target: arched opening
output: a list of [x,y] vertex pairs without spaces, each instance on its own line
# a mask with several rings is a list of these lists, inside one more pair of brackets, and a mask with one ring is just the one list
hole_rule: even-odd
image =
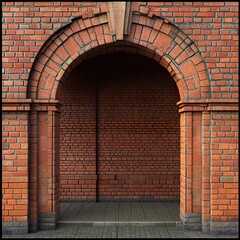
[[[61,89],[67,87],[70,81],[69,76],[73,70],[72,74],[89,61],[98,61],[91,58],[101,54],[107,56],[108,53],[119,52],[138,54],[133,62],[137,62],[141,55],[147,57],[149,62],[155,60],[153,64],[167,74],[175,89],[169,93],[168,98],[175,90],[177,98],[172,105],[180,115],[180,132],[179,136],[180,154],[180,192],[180,216],[185,228],[192,228],[201,229],[203,222],[208,229],[210,209],[201,196],[209,197],[209,190],[203,187],[204,177],[209,179],[209,172],[201,170],[210,163],[207,147],[202,150],[204,144],[208,145],[208,138],[202,138],[202,124],[208,125],[202,114],[208,104],[208,100],[211,95],[211,90],[209,83],[209,77],[205,62],[195,43],[183,32],[168,21],[158,17],[140,16],[134,12],[128,35],[125,35],[123,41],[116,41],[113,34],[110,30],[106,12],[86,19],[78,18],[64,28],[53,34],[43,46],[35,60],[30,74],[28,88],[28,97],[32,103],[31,118],[30,123],[33,133],[31,140],[31,167],[37,176],[31,179],[30,186],[33,197],[30,200],[30,210],[31,228],[56,227],[56,219],[59,219],[59,199],[64,192],[68,193],[66,199],[70,197],[77,200],[77,192],[82,193],[82,189],[78,189],[71,192],[68,185],[72,184],[72,189],[76,189],[77,182],[84,185],[86,189],[90,189],[91,194],[83,196],[82,200],[88,196],[89,200],[114,199],[106,193],[110,184],[102,185],[102,181],[112,182],[112,192],[119,183],[128,186],[133,185],[133,193],[117,194],[116,199],[139,199],[153,201],[158,198],[154,186],[159,180],[145,179],[144,193],[136,190],[134,184],[147,174],[139,174],[139,179],[134,179],[134,174],[129,174],[133,179],[129,180],[128,185],[123,182],[127,179],[117,179],[118,173],[102,174],[99,168],[103,163],[96,160],[102,157],[101,153],[102,147],[108,148],[118,142],[118,138],[113,137],[107,132],[105,137],[95,134],[95,151],[93,151],[93,160],[95,155],[96,168],[89,163],[86,173],[90,178],[81,183],[76,179],[67,178],[61,181],[61,193],[59,189],[60,178],[59,161],[59,104]],[[131,84],[128,81],[110,81],[108,87],[104,81],[111,71],[105,71],[99,81],[92,81],[92,88],[101,94],[92,94],[93,119],[95,115],[95,129],[96,133],[101,129],[101,115],[95,113],[103,108],[105,113],[113,110],[106,107],[109,99],[114,99],[111,95],[106,95],[102,100],[101,89],[103,83],[110,89],[121,82]],[[129,101],[120,95],[114,107],[118,107],[119,99],[129,107],[133,98],[142,110],[141,100],[137,95],[140,91],[123,84],[116,89],[117,93],[124,86],[128,89],[135,89],[131,95],[135,96]],[[131,145],[140,152],[143,151],[141,137],[132,144],[124,139],[122,149],[126,148],[131,153]],[[85,75],[85,79],[104,71],[96,63]],[[156,109],[165,109],[172,100],[164,100],[164,104],[154,109],[154,113],[147,114],[143,117],[157,116]],[[73,161],[78,154],[69,152],[70,158],[66,152],[65,161]],[[160,148],[166,151],[173,144],[169,141],[169,145],[162,145],[155,150],[157,155]],[[174,180],[167,177],[167,183],[161,189],[167,189],[168,185],[174,186]],[[100,139],[108,138],[109,146],[102,145]],[[130,110],[124,115],[125,119],[130,113],[134,116],[139,112]],[[146,140],[145,151],[150,151],[152,146]],[[170,196],[173,191],[168,189],[168,193],[163,198],[170,200]],[[79,73],[79,77],[71,77],[84,86],[84,82],[76,80],[83,74]],[[140,67],[133,74],[140,73],[145,68]],[[155,103],[144,107],[149,111]],[[84,90],[78,85],[69,87],[79,89]],[[151,95],[159,88],[152,87]],[[165,96],[166,92],[159,92],[158,96]],[[67,142],[74,140],[70,137],[66,142],[66,148],[68,150]],[[115,116],[117,120],[124,119],[122,116]],[[110,64],[116,63],[117,59],[113,59]],[[94,109],[94,103],[100,100],[100,104],[96,104]],[[168,117],[168,108],[166,112],[164,118]],[[71,168],[77,171],[74,163]],[[67,128],[73,127],[66,122]],[[106,116],[106,125],[110,123]],[[150,79],[148,72],[145,79]],[[113,79],[117,80],[119,78],[113,75]],[[143,83],[142,89],[147,90]],[[161,125],[158,117],[157,124]],[[125,72],[119,70],[120,75]],[[178,102],[178,111],[175,103]],[[148,170],[154,167],[149,165]],[[47,166],[50,171],[45,171]],[[143,79],[141,73],[139,79]],[[156,138],[157,144],[160,138]],[[131,169],[130,165],[125,169]],[[174,166],[170,166],[172,172]],[[65,191],[62,190],[65,183]],[[150,143],[154,142],[152,137]],[[137,127],[133,122],[132,126]],[[78,112],[76,116],[82,114]],[[90,188],[86,184],[92,185]]]
[[[75,68],[64,82],[58,99],[62,105],[60,123],[60,201],[63,205],[67,201],[86,201],[101,202],[106,201],[111,202],[136,201],[145,202],[174,201],[179,205],[180,195],[180,118],[176,104],[180,99],[176,84],[166,69],[153,60],[143,56],[124,52],[115,52],[94,57],[86,60]],[[61,209],[60,220],[64,221],[64,215],[68,212],[66,203]],[[77,219],[77,215],[73,213],[73,219]]]

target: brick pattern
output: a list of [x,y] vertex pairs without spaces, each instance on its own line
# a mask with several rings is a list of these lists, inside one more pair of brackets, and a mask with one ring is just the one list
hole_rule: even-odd
[[238,30],[238,11],[239,3],[235,2],[206,2],[154,2],[148,2],[147,4],[152,12],[158,14],[163,17],[174,23],[190,37],[196,44],[203,55],[205,61],[210,74],[212,97],[217,99],[226,98],[238,98]]
[[[176,104],[179,99],[177,87],[165,69],[159,69],[159,65],[147,59],[142,60],[139,56],[134,55],[131,57],[127,55],[121,58],[121,54],[116,61],[111,59],[100,62],[114,62],[114,66],[104,71],[104,78],[99,85],[99,168],[98,198],[104,200],[119,199],[130,200],[128,199],[141,200],[179,200],[179,166],[180,162],[179,143],[179,116]],[[125,63],[120,65],[120,61]]]
[[[174,82],[165,69],[161,69],[155,62],[135,55],[125,55],[120,53],[97,58],[81,65],[65,83],[61,95],[63,106],[61,117],[61,156],[60,161],[61,173],[61,199],[79,199],[83,200],[96,199],[96,183],[98,200],[179,200],[179,194],[179,115],[176,103],[179,99],[178,91]],[[96,78],[99,82],[98,87],[98,159],[97,165],[98,181],[92,179],[96,173]],[[125,63],[119,68],[119,62]],[[95,71],[90,73],[94,65]],[[147,66],[146,70],[141,66]]]
[[239,132],[238,123],[238,117],[237,113],[230,112],[226,113],[218,112],[213,112],[211,118],[211,136],[212,134],[211,143],[211,157],[212,161],[211,168],[212,170],[210,182],[211,182],[211,193],[212,215],[213,221],[238,221],[238,208],[239,210],[238,201],[238,176],[238,130]]
[[202,189],[202,160],[201,162],[202,156],[202,121],[201,117],[202,113],[200,112],[194,112],[192,116],[192,122],[193,120],[192,127],[192,133],[193,137],[192,144],[193,151],[192,156],[192,187],[193,191],[192,202],[192,212],[197,213],[195,212],[200,213],[202,209],[201,203]]
[[29,120],[30,124],[29,129],[29,150],[30,148],[29,154],[31,161],[29,165],[29,172],[31,172],[31,174],[29,177],[29,220],[30,222],[29,227],[30,231],[36,231],[38,227],[37,225],[38,219],[38,193],[37,195],[38,189],[37,187],[38,175],[37,165],[38,161],[38,154],[37,149],[38,139],[37,128],[38,130],[37,117],[37,112],[31,112],[29,115]]
[[[77,19],[61,31],[54,34],[48,42],[44,45],[40,55],[35,62],[31,71],[28,91],[31,98],[48,99],[53,99],[57,98],[57,94],[59,82],[64,82],[71,70],[88,56],[117,50],[120,43],[120,49],[129,52],[136,52],[141,55],[144,55],[155,60],[168,70],[170,74],[177,83],[180,94],[181,100],[185,101],[189,99],[205,99],[210,97],[210,92],[207,68],[197,47],[186,34],[167,21],[161,18],[154,18],[152,19],[147,16],[140,16],[133,13],[131,29],[129,36],[125,39],[127,43],[123,43],[114,42],[114,37],[110,34],[109,25],[107,22],[107,13],[104,12],[100,15],[96,16],[94,15],[88,19],[81,18]],[[109,47],[113,46],[113,48],[105,48],[106,43]],[[86,50],[89,53],[85,54]],[[148,51],[144,48],[147,47]]]
[[[113,43],[114,39],[110,32],[107,15],[108,7],[107,2],[2,2],[3,13],[2,30],[3,45],[2,50],[2,100],[13,101],[4,110],[3,118],[3,223],[14,221],[12,226],[26,226],[27,217],[37,228],[38,200],[37,158],[39,152],[38,145],[38,112],[31,112],[31,130],[28,129],[27,111],[33,106],[27,98],[47,100],[45,107],[38,106],[38,111],[49,111],[49,118],[52,122],[55,116],[47,102],[58,98],[62,86],[72,69],[87,58],[110,52],[121,51],[143,55],[153,59],[166,68],[176,83],[182,101],[192,100],[200,104],[201,100],[237,102],[238,96],[238,2],[133,2],[130,34],[125,38],[125,42]],[[237,180],[237,117],[236,112],[228,112],[231,107],[217,105],[202,115],[201,128],[191,129],[186,124],[193,118],[196,123],[201,121],[192,113],[181,115],[181,184],[180,188],[181,206],[180,211],[191,219],[192,208],[197,212],[201,203],[202,211],[202,226],[207,229],[212,226],[221,229],[221,221],[231,222],[237,220],[238,185]],[[50,148],[47,155],[52,162],[54,176],[49,175],[52,188],[49,192],[48,199],[52,210],[60,207],[55,205],[59,196],[57,184],[59,176],[57,157],[55,162],[54,156],[58,154],[59,148],[57,140],[55,149]],[[190,177],[192,172],[197,176],[198,168],[192,169],[192,159],[199,164],[197,156],[199,152],[192,149],[193,139],[191,133],[199,134],[200,129],[202,133],[202,139],[195,143],[194,148],[202,149],[202,194]],[[48,128],[50,145],[59,132],[54,133],[56,121]],[[92,189],[96,178],[93,167],[92,174],[84,184],[91,184]],[[203,197],[199,203],[198,196],[189,195],[192,183],[194,189]],[[30,192],[28,197],[28,162],[30,170]],[[31,139],[29,148],[27,141],[28,133]],[[203,111],[203,107],[198,106],[199,111]],[[27,211],[28,199],[31,203]],[[222,112],[213,112],[219,108]],[[21,174],[20,179],[15,175]]]
[[28,203],[28,117],[27,113],[23,112],[4,112],[2,115],[2,181],[2,221],[25,222],[27,221]]
[[91,76],[90,72],[85,70],[80,64],[80,71],[75,71],[65,83],[61,93],[60,101],[63,105],[61,109],[60,122],[60,199],[94,200],[96,195],[96,182],[95,178],[96,172],[96,106],[96,92],[95,83]]
[[210,118],[210,112],[204,111],[202,114],[202,166],[202,197],[201,201],[202,211],[201,218],[203,223],[202,226],[202,230],[206,232],[209,232],[210,228],[209,224],[211,216],[210,210],[211,212],[211,210],[209,202],[210,196],[210,160],[211,162],[210,155],[210,137],[211,133]]
[[27,87],[29,75],[34,59],[46,40],[57,30],[70,22],[73,17],[76,17],[97,6],[97,3],[91,2],[33,2],[2,2],[3,20],[2,25],[3,55],[2,59],[3,65],[2,81],[3,80],[2,98],[15,99],[19,98],[23,99],[27,97]]
[[[211,77],[211,90],[214,98],[237,98],[238,94],[238,34],[237,30],[238,18],[238,2],[174,2],[170,3],[158,2],[148,2],[146,7],[149,7],[151,12],[167,19],[175,24],[187,34],[196,44],[203,55],[205,61]],[[3,22],[2,26],[3,40],[3,72],[2,76],[3,82],[3,88],[2,90],[3,98],[26,98],[27,82],[34,59],[46,40],[59,28],[64,26],[71,21],[71,19],[91,10],[97,12],[99,7],[106,8],[103,3],[89,2],[51,2],[47,3],[43,2],[8,2],[3,2]],[[144,8],[135,2],[134,10],[139,10]],[[144,36],[147,36],[147,29]]]

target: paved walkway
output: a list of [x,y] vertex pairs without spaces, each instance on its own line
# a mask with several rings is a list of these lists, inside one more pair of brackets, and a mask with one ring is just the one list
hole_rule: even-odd
[[159,202],[102,202],[98,203],[86,202],[65,202],[61,204],[61,212],[58,227],[54,230],[40,231],[23,235],[3,235],[2,238],[15,238],[19,239],[24,238],[238,238],[238,236],[228,235],[221,235],[205,234],[200,231],[187,231],[183,230],[179,216],[179,203],[173,202],[167,202],[163,203]]
[[115,226],[113,225],[122,226],[175,226],[181,224],[181,221],[179,217],[179,202],[96,202],[62,202],[60,206],[60,218],[58,222],[60,224],[77,224],[90,225]]
[[139,226],[74,226],[59,226],[56,230],[48,231],[39,231],[36,233],[32,233],[24,235],[1,236],[4,238],[14,238],[18,239],[25,238],[234,238],[238,239],[238,236],[228,235],[221,235],[205,234],[201,232],[197,231],[185,231],[180,227],[151,227],[147,226],[143,227]]

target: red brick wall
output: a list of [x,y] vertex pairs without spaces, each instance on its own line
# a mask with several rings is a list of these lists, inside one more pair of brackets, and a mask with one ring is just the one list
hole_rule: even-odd
[[[211,86],[213,93],[213,98],[219,99],[223,98],[233,98],[237,99],[238,93],[238,2],[206,2],[146,2],[151,11],[170,21],[182,30],[193,40],[199,48],[204,58],[211,77]],[[69,23],[71,19],[78,16],[84,12],[96,7],[101,7],[102,2],[2,2],[3,20],[2,24],[3,54],[3,72],[2,76],[3,82],[3,87],[2,92],[3,98],[26,98],[27,83],[31,67],[35,57],[44,43],[55,31]]]
[[[97,184],[97,194],[98,200],[158,200],[169,199],[174,200],[179,199],[179,162],[180,158],[179,147],[179,116],[176,104],[179,99],[178,89],[166,70],[153,61],[136,55],[116,53],[108,56],[99,57],[82,64],[66,81],[61,94],[61,100],[63,104],[61,116],[61,140],[60,144],[61,152],[60,164],[61,192],[61,199],[69,199],[94,200],[96,195],[96,185],[94,177],[97,168],[98,179]],[[97,133],[98,143],[98,157],[96,166],[96,79],[98,83],[98,129]]]
[[[238,99],[238,47],[239,43],[238,34],[238,2],[206,2],[132,2],[132,9],[137,11],[148,10],[169,21],[185,33],[196,45],[200,51],[209,74],[207,78],[200,70],[196,75],[201,75],[208,80],[201,82],[201,88],[210,86],[212,105],[208,103],[206,108],[201,106],[202,116],[202,126],[194,131],[198,133],[199,129],[203,131],[202,140],[197,136],[198,142],[194,143],[202,152],[202,192],[198,191],[202,198],[201,203],[196,195],[192,196],[194,204],[202,204],[202,221],[208,225],[208,221],[233,221],[237,219],[238,183],[237,175],[238,159],[236,144],[237,138],[237,109],[234,105]],[[29,74],[37,55],[46,42],[56,31],[65,26],[74,18],[89,10],[96,12],[106,9],[103,2],[2,2],[2,97],[6,104],[3,116],[3,176],[3,222],[20,221],[26,221],[32,215],[37,219],[38,187],[35,175],[38,169],[37,160],[37,148],[38,136],[35,131],[30,134],[27,122],[28,116],[27,112],[20,114],[19,110],[26,111],[33,110],[34,114],[38,116],[38,110],[35,111],[32,102],[25,110],[21,102],[17,108],[9,103],[11,102],[23,101],[30,96],[28,86],[37,87],[38,82],[34,82]],[[187,202],[181,209],[187,214],[193,212],[189,203],[192,197],[187,194],[193,181],[190,172],[192,164],[192,140],[197,138],[190,135],[192,130],[186,121],[192,118],[190,114],[182,120],[181,159],[186,158],[186,162],[182,161],[181,176],[182,187],[181,192]],[[96,170],[90,162],[86,170],[81,172],[90,178],[83,181],[84,186],[90,189],[89,199],[94,198],[95,174]],[[149,28],[139,26],[133,34],[134,38],[139,37],[147,43]],[[31,155],[25,149],[26,145],[22,144],[21,134],[27,141],[27,135],[33,135],[34,143],[29,147]],[[188,84],[190,93],[194,96],[191,86],[193,80],[187,78],[183,80]],[[96,27],[97,32],[101,33],[102,28],[106,34],[108,30],[105,23],[105,28],[101,26]],[[44,78],[38,89],[42,87],[41,84],[52,84]],[[27,173],[34,180],[28,185]],[[28,200],[34,202],[27,212]],[[104,37],[98,34],[97,38],[104,42]],[[193,121],[200,122],[196,114]],[[16,173],[21,175],[21,179],[16,178]],[[195,148],[193,152],[196,157],[198,153]],[[41,66],[40,58],[36,66]],[[158,36],[157,43],[163,40]],[[195,168],[193,174],[197,174],[198,170]],[[76,184],[75,180],[71,178],[72,184]],[[93,137],[88,134],[85,138]],[[52,51],[50,50],[44,53],[48,54]],[[28,195],[28,186],[30,190],[29,197]],[[231,106],[226,105],[232,101]],[[221,103],[228,102],[225,106]],[[17,134],[12,139],[11,135]],[[87,153],[93,151],[93,147]],[[28,172],[28,166],[32,169]],[[43,59],[48,57],[42,55]],[[53,206],[52,201],[48,202]],[[178,35],[175,40],[179,40]],[[40,75],[39,70],[36,75]],[[36,125],[34,129],[40,127]]]
[[60,100],[63,105],[61,109],[60,122],[60,193],[62,199],[74,199],[91,200],[95,199],[95,189],[96,183],[95,178],[96,172],[96,168],[95,164],[96,160],[96,133],[95,122],[96,118],[95,105],[95,82],[90,77],[91,72],[85,70],[83,66],[79,66],[82,71],[75,71],[64,84]]
[[238,169],[238,160],[239,162],[238,153],[239,155],[238,146],[238,136],[239,131],[238,124],[238,117],[237,113],[231,112],[225,113],[219,112],[215,112],[212,116],[211,122],[212,128],[211,152],[212,166],[211,180],[212,188],[212,218],[216,221],[238,221],[238,211],[239,207],[238,202],[238,176],[239,178]]
[[27,221],[28,203],[28,132],[28,123],[27,114],[23,112],[14,113],[8,112],[4,112],[2,115],[2,172],[3,170],[2,179],[2,221],[14,221],[25,222]]

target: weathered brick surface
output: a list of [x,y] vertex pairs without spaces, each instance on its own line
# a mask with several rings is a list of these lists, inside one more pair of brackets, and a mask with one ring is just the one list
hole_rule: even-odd
[[215,112],[211,117],[211,124],[212,128],[211,135],[212,135],[211,142],[211,148],[212,170],[211,176],[212,198],[211,205],[212,203],[212,218],[214,222],[222,221],[225,222],[238,221],[238,211],[239,207],[238,202],[238,177],[239,179],[238,170],[238,117],[237,113],[230,112],[226,113],[219,112]]
[[61,93],[60,100],[63,105],[60,120],[60,189],[61,199],[91,200],[95,200],[96,192],[96,113],[96,90],[95,81],[91,79],[91,73],[80,66],[82,71],[77,72],[70,75],[71,81],[67,81],[63,87]]
[[[70,77],[62,89],[60,100],[63,106],[61,117],[61,156],[60,160],[61,172],[61,199],[102,200],[179,200],[179,173],[180,155],[179,116],[176,104],[179,99],[179,94],[174,82],[165,69],[161,68],[154,62],[144,57],[119,53],[104,56],[82,64]],[[98,87],[98,96],[96,100],[96,80]],[[98,148],[96,157],[96,140]],[[97,183],[94,177],[97,172]],[[91,72],[92,67],[96,70]],[[124,61],[124,65],[119,64]],[[98,125],[96,130],[96,120]],[[147,72],[143,66],[147,68]]]
[[[130,94],[140,96],[136,85],[124,82],[116,89],[111,81],[101,81],[105,86],[99,107],[100,115],[99,135],[105,145],[99,145],[99,185],[96,187],[95,147],[92,142],[95,129],[91,132],[81,133],[88,141],[84,149],[88,155],[92,154],[81,177],[85,190],[81,192],[76,186],[76,179],[66,179],[66,161],[73,161],[69,167],[71,177],[76,168],[74,151],[83,145],[73,145],[70,152],[68,139],[61,139],[61,166],[59,162],[59,131],[66,133],[72,129],[79,132],[79,127],[74,128],[73,124],[77,113],[76,109],[71,109],[73,123],[67,126],[67,122],[60,122],[68,127],[60,129],[58,125],[58,108],[57,104],[64,81],[70,92],[65,92],[65,102],[72,101],[79,102],[79,97],[69,75],[72,69],[89,57],[119,51],[143,55],[156,61],[169,72],[179,91],[180,131],[180,208],[182,219],[191,225],[195,220],[204,231],[220,231],[222,225],[225,230],[228,222],[235,223],[238,218],[238,141],[237,137],[238,125],[237,105],[238,97],[238,2],[229,2],[132,2],[129,34],[124,36],[124,41],[116,41],[112,31],[113,26],[109,22],[109,6],[107,2],[2,2],[2,37],[3,41],[2,52],[2,61],[3,133],[3,222],[14,228],[21,226],[22,231],[27,231],[27,220],[36,229],[45,216],[58,214],[60,196],[75,198],[77,192],[83,194],[81,199],[93,199],[97,195],[104,199],[113,198],[107,191],[112,184],[111,194],[115,189],[119,192],[118,198],[134,197],[136,179],[119,179],[123,174],[124,159],[119,154],[114,161],[121,159],[122,164],[117,166],[114,173],[107,173],[110,150],[108,143],[111,134],[102,127],[112,116],[105,103],[115,89],[119,99]],[[139,110],[148,112],[152,108],[146,105],[151,95],[152,105],[169,108],[161,97],[165,96],[164,100],[178,98],[169,89],[159,96],[160,104],[156,97],[156,91],[161,85],[145,87],[143,96],[148,96]],[[157,198],[161,191],[153,193],[153,186],[157,187],[157,179],[145,179],[145,184],[137,196],[153,196]],[[123,140],[137,152],[144,149],[144,140],[135,138],[132,143]],[[148,149],[159,152],[163,145],[167,153],[167,143],[171,143],[171,137],[169,142],[165,142],[161,145],[158,138]],[[127,118],[131,115],[135,120],[135,112],[130,112],[130,106],[116,115],[118,119]],[[168,179],[165,187],[161,185],[162,193],[172,193],[176,185]],[[92,103],[85,106],[86,115],[82,120],[89,127],[93,122],[88,120],[95,114],[88,114]],[[121,136],[120,140],[126,139],[124,131],[130,122],[126,121],[126,126],[116,128],[113,123],[107,123],[113,129],[117,129]],[[78,91],[84,94],[93,90],[86,85]],[[118,109],[121,104],[113,101],[111,106]],[[157,132],[160,128],[155,124],[151,129]],[[89,101],[89,96],[83,95],[84,101]],[[131,86],[136,86],[136,92],[132,93]],[[45,117],[47,122],[45,126],[41,125]],[[160,113],[155,108],[155,118]],[[61,177],[61,189],[57,188]],[[145,70],[152,68],[146,64]],[[128,175],[134,176],[132,169]],[[147,132],[152,141],[154,137]],[[155,83],[155,76],[150,79]],[[147,124],[147,119],[140,128]],[[39,133],[43,126],[45,131]],[[28,146],[28,135],[31,139]],[[68,191],[74,188],[79,191]],[[39,221],[39,210],[42,215]],[[70,158],[65,150],[69,150]],[[146,119],[152,114],[147,114]],[[118,153],[120,148],[115,148]],[[47,172],[44,166],[48,166]],[[142,178],[148,175],[142,174]]]
[[[170,3],[158,2],[148,2],[147,5],[152,13],[167,19],[172,22],[187,34],[196,43],[204,58],[211,77],[211,88],[214,98],[237,98],[238,94],[237,85],[238,87],[238,34],[237,30],[238,22],[238,2],[174,2]],[[25,98],[28,78],[33,61],[41,47],[51,34],[53,34],[56,30],[70,22],[73,17],[76,17],[83,13],[101,6],[102,2],[51,2],[47,3],[39,2],[2,2],[3,22],[2,26],[3,40],[3,56],[2,60],[3,64],[3,98]],[[135,3],[132,8],[145,12],[143,3],[139,4]],[[146,34],[144,29],[143,34]]]
[[28,202],[28,135],[28,117],[26,113],[22,112],[4,112],[2,115],[2,181],[2,221],[7,222],[27,222]]

